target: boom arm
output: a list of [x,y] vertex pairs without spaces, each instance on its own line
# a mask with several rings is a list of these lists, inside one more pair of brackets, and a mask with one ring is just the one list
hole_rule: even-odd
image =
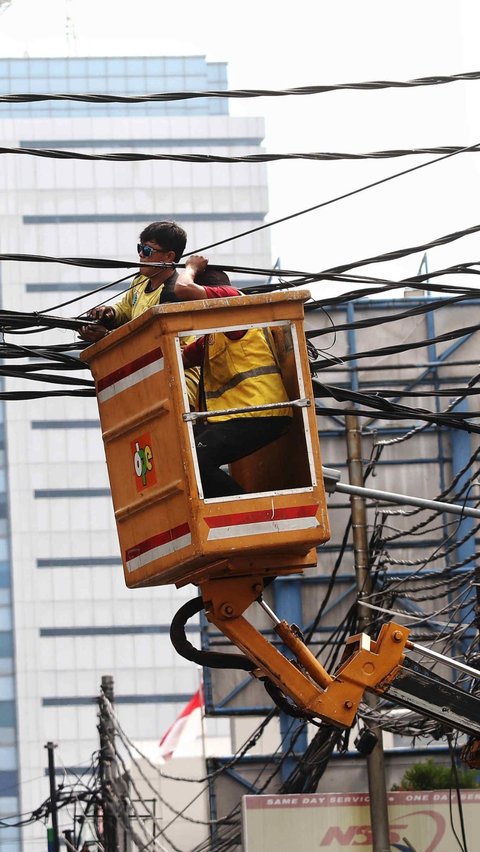
[[[241,664],[237,667],[249,669],[254,677],[268,680],[306,716],[317,717],[338,727],[347,728],[352,726],[360,703],[367,690],[395,703],[438,721],[446,727],[480,737],[480,698],[459,688],[420,665],[405,654],[410,649],[433,655],[448,665],[458,665],[473,677],[480,677],[479,672],[409,641],[409,629],[395,623],[383,624],[376,641],[365,634],[352,635],[347,642],[342,663],[332,676],[325,670],[303,641],[296,627],[280,620],[262,600],[263,583],[261,575],[203,580],[199,583],[207,618],[242,651],[250,665]],[[288,659],[248,622],[243,613],[254,601],[258,602],[273,621],[275,632],[295,659]],[[185,655],[177,636],[172,635],[172,640],[178,652]],[[208,652],[205,652],[204,664],[209,665]],[[229,661],[236,658],[230,654]]]

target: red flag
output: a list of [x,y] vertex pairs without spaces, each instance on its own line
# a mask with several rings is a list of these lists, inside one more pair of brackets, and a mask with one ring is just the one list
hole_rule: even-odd
[[201,686],[178,717],[163,736],[159,744],[161,757],[165,760],[172,758],[186,745],[202,735],[202,718],[204,702],[203,697],[203,690]]

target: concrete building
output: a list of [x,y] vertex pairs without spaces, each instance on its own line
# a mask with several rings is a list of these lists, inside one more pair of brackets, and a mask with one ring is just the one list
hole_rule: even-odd
[[[70,768],[87,778],[98,745],[96,697],[103,673],[114,676],[117,708],[132,739],[155,740],[170,724],[197,687],[197,670],[173,653],[168,636],[170,618],[189,593],[170,587],[130,591],[124,586],[95,399],[58,396],[3,403],[1,410],[2,446],[0,480],[0,817],[34,811],[48,796],[46,741],[57,742],[55,757],[58,772]],[[85,161],[4,153],[0,175],[3,204],[0,214],[1,253],[136,260],[137,235],[149,221],[174,218],[188,231],[187,251],[195,251],[262,224],[268,206],[265,166],[212,164],[166,161],[126,162]],[[218,154],[230,155],[261,152],[263,120],[229,117],[227,99],[203,99],[111,104],[61,100],[0,104],[2,148],[89,153]],[[89,93],[133,96],[159,92],[220,90],[227,87],[225,63],[208,63],[203,55],[182,57],[14,58],[0,60],[0,96],[21,93]],[[4,261],[0,267],[2,308],[76,316],[103,300],[114,299],[129,281],[100,294],[90,295],[97,287],[123,277],[123,272],[49,262]],[[268,230],[226,243],[208,253],[213,262],[254,267],[271,266]],[[14,852],[46,842],[43,822],[25,827],[0,830],[0,852]],[[6,342],[28,345],[76,342],[75,332],[55,331],[31,336],[6,335]],[[24,378],[6,378],[5,390],[26,390]],[[48,389],[44,383],[28,382],[28,389]],[[233,277],[234,283],[248,287],[246,278]],[[61,826],[72,820],[62,811]]]

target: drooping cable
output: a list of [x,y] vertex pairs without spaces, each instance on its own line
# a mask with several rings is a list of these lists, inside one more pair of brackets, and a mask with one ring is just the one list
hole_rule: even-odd
[[[303,152],[248,154],[239,156],[194,153],[182,154],[162,154],[133,152],[96,154],[70,150],[49,148],[17,147],[4,147],[0,148],[0,155],[25,155],[48,159],[91,161],[124,162],[144,162],[155,161],[178,162],[201,164],[212,164],[221,163],[225,164],[256,163],[261,164],[271,162],[303,160],[301,161],[351,161],[391,159],[414,155],[439,154],[455,154],[465,151],[465,146],[439,146],[405,149],[395,149],[362,153],[344,152]],[[468,148],[469,153],[480,152],[480,147]]]
[[31,93],[7,94],[0,95],[0,102],[9,103],[35,103],[43,101],[67,101],[93,103],[136,103],[163,102],[204,98],[239,99],[265,97],[305,96],[345,90],[366,91],[381,90],[391,88],[405,89],[441,85],[456,82],[470,82],[480,79],[480,72],[473,71],[450,75],[434,75],[403,81],[388,81],[377,80],[371,81],[296,87],[281,89],[248,89],[164,92],[141,95],[83,94],[61,93],[35,94]]
[[447,159],[477,148],[480,144],[477,142],[472,145],[426,162],[409,168],[377,180],[373,181],[307,208],[299,212],[288,215],[224,239],[220,240],[197,249],[193,253],[197,254],[232,241],[249,235],[296,218],[301,215],[313,212],[366,191],[427,167],[447,160]]

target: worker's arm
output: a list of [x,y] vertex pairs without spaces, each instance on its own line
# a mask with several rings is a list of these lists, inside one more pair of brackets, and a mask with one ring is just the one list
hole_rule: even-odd
[[[180,272],[174,286],[175,296],[181,301],[226,297],[239,295],[239,291],[235,288],[224,285],[218,286],[200,285],[195,283],[194,279],[197,273],[207,270],[208,260],[202,256],[194,255],[187,259],[185,269]],[[239,339],[244,336],[246,332],[242,330],[241,331],[227,332],[226,336],[234,340]],[[197,365],[202,361],[196,361]]]
[[212,284],[207,283],[201,284],[195,283],[195,279],[200,272],[205,273],[202,277],[206,283],[209,277],[208,260],[201,256],[193,256],[187,259],[185,269],[179,271],[177,279],[174,285],[174,290],[175,296],[178,301],[184,301],[239,296],[240,292],[237,288],[223,284],[219,285],[215,283],[215,272],[212,268]]
[[196,366],[202,366],[205,347],[205,337],[203,336],[196,339],[184,347],[182,351],[182,356],[183,364],[186,369]]
[[207,295],[205,287],[195,283],[194,279],[196,274],[205,270],[209,261],[202,256],[193,255],[187,259],[185,269],[179,271],[178,277],[174,286],[174,291],[176,298],[180,301],[185,301],[206,299]]
[[95,342],[101,339],[112,329],[120,326],[132,319],[133,299],[136,286],[147,279],[136,276],[128,290],[125,294],[122,299],[112,306],[101,305],[89,310],[87,314],[87,320],[96,320],[98,324],[86,325],[81,328],[79,335],[82,339],[91,342]]

